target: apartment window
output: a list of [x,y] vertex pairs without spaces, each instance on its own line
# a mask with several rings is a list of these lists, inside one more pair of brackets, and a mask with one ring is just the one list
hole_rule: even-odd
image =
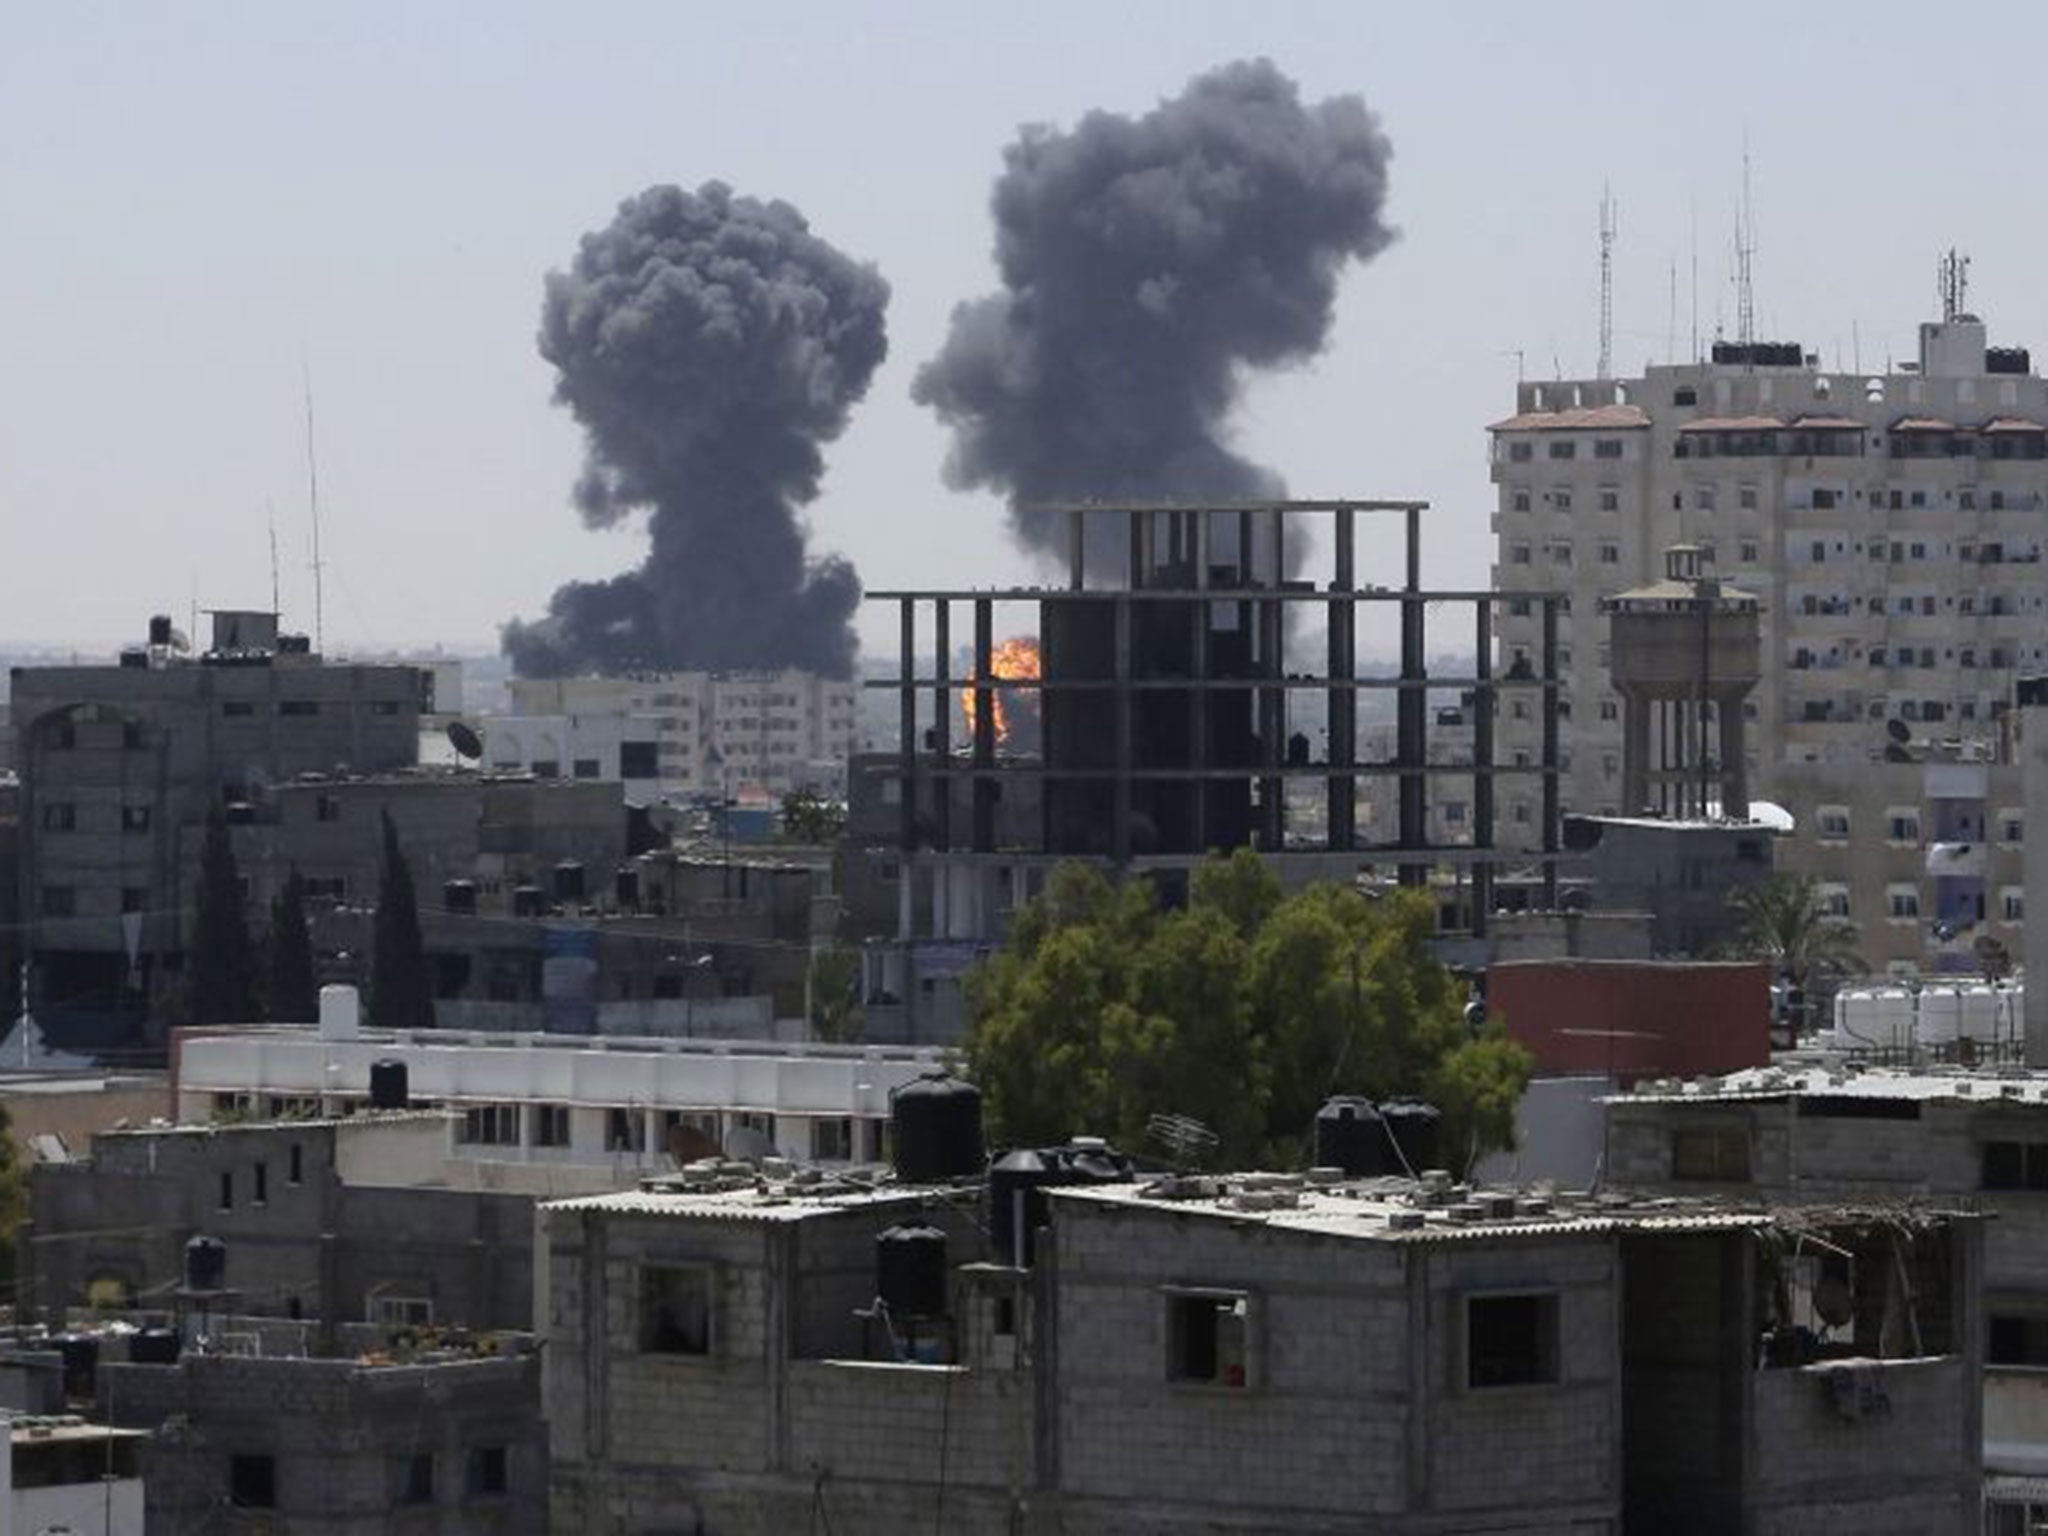
[[259,1160],[253,1164],[253,1180],[252,1201],[257,1204],[267,1203],[268,1187],[267,1163]]
[[1527,801],[1516,801],[1512,809],[1512,819],[1518,824],[1528,824],[1531,819],[1531,807]]
[[386,1294],[374,1294],[367,1299],[366,1315],[372,1324],[387,1328],[412,1328],[431,1327],[435,1318],[432,1300],[426,1297]]
[[1881,668],[1887,665],[1887,649],[1882,646],[1872,646],[1868,653],[1868,664],[1874,668]]
[[518,1125],[519,1109],[516,1104],[486,1104],[465,1109],[458,1130],[457,1142],[473,1145],[516,1145],[518,1141]]
[[223,716],[229,718],[251,717],[256,712],[253,701],[239,700],[223,701],[222,708]]
[[342,803],[339,797],[331,794],[322,793],[316,796],[315,805],[316,820],[323,823],[337,823],[342,817]]
[[560,777],[560,762],[555,759],[535,759],[531,766],[531,771],[536,778],[549,779]]
[[145,912],[149,895],[144,887],[123,887],[121,894],[121,913],[126,914]]
[[1530,600],[1525,598],[1510,599],[1508,606],[1509,616],[1525,618],[1530,616],[1532,612],[1532,606]]
[[1755,563],[1759,557],[1759,545],[1754,541],[1742,541],[1739,546],[1739,558],[1742,563],[1749,564]]
[[1816,540],[1811,542],[1810,549],[1810,558],[1813,563],[1825,563],[1827,551],[1825,542]]
[[1568,487],[1556,487],[1549,495],[1548,499],[1555,510],[1562,511],[1569,511],[1572,507],[1572,493]]
[[2048,1190],[2048,1142],[1988,1141],[1981,1146],[1981,1187],[1986,1190]]
[[1619,563],[1619,550],[1617,544],[1610,542],[1602,542],[1598,547],[1598,559],[1600,564],[1607,565],[1614,565]]
[[1822,510],[1834,509],[1838,503],[1838,495],[1835,490],[1828,488],[1815,488],[1811,494],[1811,508]]
[[406,1458],[401,1466],[399,1481],[398,1503],[408,1505],[431,1504],[434,1500],[434,1459],[431,1453],[416,1453]]
[[1533,457],[1533,445],[1526,441],[1513,441],[1508,446],[1508,455],[1511,462],[1529,462]]
[[572,767],[573,777],[584,780],[595,780],[601,776],[601,767],[599,759],[589,758],[578,758],[573,760]]
[[229,1501],[233,1507],[269,1509],[276,1507],[276,1466],[274,1457],[266,1454],[236,1454],[229,1457]]
[[466,1491],[471,1498],[506,1494],[509,1490],[509,1465],[508,1448],[502,1444],[471,1447],[467,1456]]
[[222,1170],[218,1177],[218,1193],[217,1208],[222,1211],[232,1210],[234,1203],[234,1179],[232,1170]]
[[303,1182],[303,1147],[295,1142],[289,1148],[288,1171],[287,1179],[289,1184],[298,1185]]
[[1598,718],[1603,721],[1613,721],[1618,719],[1618,706],[1616,701],[1612,699],[1602,699],[1598,706]]
[[1920,838],[1918,811],[1912,808],[1893,807],[1887,811],[1887,836],[1890,841],[1901,843],[1917,843]]
[[570,1145],[570,1112],[568,1106],[556,1104],[538,1104],[531,1107],[532,1125],[532,1145],[539,1147],[566,1147]]
[[1844,806],[1820,806],[1816,812],[1816,825],[1821,838],[1844,839],[1850,835],[1850,817],[1848,808]]
[[[1991,1365],[2048,1366],[2048,1315],[2019,1312],[2004,1313],[1994,1312],[1986,1318],[1986,1363]],[[2010,1527],[2015,1536],[2027,1536],[2029,1525],[2015,1524]],[[2033,1525],[2030,1529],[2039,1530],[2041,1526]]]
[[1830,918],[1846,920],[1851,917],[1850,896],[1847,885],[1832,883],[1823,883],[1817,887],[1817,897],[1822,913]]
[[1570,460],[1576,457],[1576,443],[1569,440],[1551,440],[1547,446],[1548,457],[1552,460]]
[[2001,891],[2001,909],[2003,921],[2010,923],[2020,923],[2024,921],[2024,892],[2022,887],[2003,887]]
[[317,701],[307,700],[282,700],[278,706],[278,712],[281,716],[298,717],[309,717],[319,714],[320,706]]
[[2023,840],[2024,824],[2022,813],[2014,809],[2003,809],[1999,812],[2000,832],[2001,840],[2008,843],[2019,843]]
[[1698,510],[1715,510],[1717,502],[1716,493],[1712,487],[1700,486],[1693,489],[1693,505]]
[[129,804],[122,807],[122,828],[124,832],[136,833],[149,831],[151,823],[151,807],[145,804]]
[[1594,454],[1595,459],[1618,460],[1623,457],[1623,443],[1617,439],[1600,439],[1595,441]]
[[1166,1295],[1168,1352],[1166,1366],[1169,1381],[1238,1389],[1250,1385],[1250,1297],[1244,1292],[1176,1289]]
[[711,1346],[711,1271],[705,1266],[648,1265],[641,1269],[639,1324],[639,1344],[642,1352],[707,1357]]
[[1567,565],[1571,563],[1572,551],[1570,544],[1551,544],[1548,552],[1551,563],[1558,565]]
[[1553,1293],[1467,1297],[1465,1321],[1465,1376],[1467,1388],[1478,1389],[1551,1383],[1560,1381],[1558,1297]]
[[1893,920],[1907,920],[1918,919],[1920,912],[1918,887],[1907,884],[1894,884],[1887,887],[1888,916]]
[[814,1120],[811,1125],[811,1157],[817,1161],[850,1161],[852,1157],[852,1120],[846,1117],[833,1117]]
[[1697,402],[1697,390],[1691,386],[1684,386],[1674,389],[1673,396],[1673,405],[1677,407],[1694,406]]
[[1600,510],[1604,512],[1614,512],[1619,510],[1620,499],[1618,491],[1611,487],[1601,487],[1598,493],[1598,505]]
[[1685,1181],[1746,1182],[1751,1178],[1750,1139],[1745,1128],[1718,1127],[1681,1129],[1672,1132],[1672,1179]]
[[1525,566],[1531,563],[1531,549],[1527,544],[1512,544],[1509,548],[1509,559],[1511,564]]
[[70,802],[56,802],[44,806],[41,822],[44,831],[68,832],[75,830],[77,817],[75,804]]
[[607,1110],[606,1149],[611,1152],[643,1152],[645,1148],[645,1123],[643,1114],[637,1109],[625,1107],[613,1107]]
[[1518,513],[1525,513],[1531,511],[1531,493],[1525,489],[1516,489],[1511,496],[1511,509]]
[[1738,488],[1738,506],[1744,510],[1755,510],[1758,506],[1758,492],[1755,486],[1745,485]]

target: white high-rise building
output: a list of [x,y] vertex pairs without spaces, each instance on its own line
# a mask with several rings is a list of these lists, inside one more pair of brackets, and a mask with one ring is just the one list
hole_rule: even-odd
[[480,721],[487,766],[569,777],[616,779],[670,793],[764,791],[775,796],[799,787],[842,796],[854,737],[858,683],[792,670],[776,672],[680,673],[510,681],[512,713]]
[[[2021,348],[1988,348],[1983,322],[1964,314],[1921,326],[1918,361],[1875,375],[1832,372],[1795,345],[1716,344],[1711,361],[1649,368],[1640,378],[1522,383],[1514,415],[1491,426],[1497,589],[1565,594],[1556,640],[1565,809],[1622,815],[1622,751],[1620,702],[1610,684],[1604,597],[1657,579],[1670,545],[1699,545],[1719,577],[1762,599],[1763,677],[1748,701],[1751,794],[1792,811],[1796,833],[1781,846],[1779,864],[1817,877],[1832,908],[1858,926],[1864,958],[1892,971],[1973,969],[1984,938],[2017,952],[2023,902],[2018,847],[2023,822],[2010,707],[2016,677],[2048,665],[2048,570],[2041,562],[2048,503],[2048,387]],[[1541,603],[1511,598],[1498,623],[1498,665],[1542,667]],[[1535,765],[1541,755],[1540,701],[1507,702],[1496,733],[1500,761]],[[1501,811],[1502,838],[1535,842],[1541,817],[1533,779],[1509,781]]]

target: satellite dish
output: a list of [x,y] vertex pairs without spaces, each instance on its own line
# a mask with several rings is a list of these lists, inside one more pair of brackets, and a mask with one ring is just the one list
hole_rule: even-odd
[[1903,720],[1894,718],[1887,721],[1886,730],[1890,740],[1901,745],[1908,743],[1911,738],[1911,733],[1909,728]]
[[458,756],[471,761],[480,760],[483,754],[483,743],[476,731],[468,724],[459,720],[449,721],[445,729],[447,737]]

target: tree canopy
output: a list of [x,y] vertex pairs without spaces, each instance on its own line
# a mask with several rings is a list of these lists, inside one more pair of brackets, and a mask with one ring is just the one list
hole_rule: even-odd
[[268,1017],[275,1022],[311,1023],[318,1019],[318,990],[313,951],[304,902],[304,881],[295,866],[272,902],[266,948]]
[[373,940],[368,1016],[377,1027],[392,1029],[432,1028],[435,1023],[432,982],[425,955],[412,876],[388,810],[382,817],[383,849]]
[[247,925],[241,879],[223,812],[217,806],[208,815],[202,847],[188,990],[188,1019],[193,1024],[250,1023],[256,1018],[253,951]]
[[1819,985],[1868,969],[1856,952],[1856,930],[1851,923],[1828,912],[1817,883],[1811,877],[1780,872],[1757,884],[1735,890],[1727,900],[1741,923],[1736,946],[1742,953],[1769,960],[1798,987],[1810,993]]
[[1214,1159],[1224,1165],[1297,1164],[1308,1154],[1316,1111],[1332,1094],[1426,1097],[1446,1115],[1446,1154],[1459,1161],[1511,1142],[1513,1112],[1531,1067],[1528,1055],[1495,1028],[1471,1039],[1464,1022],[1465,991],[1429,951],[1432,908],[1419,893],[1395,892],[1376,899],[1333,885],[1310,886],[1288,897],[1258,855],[1246,849],[1198,869],[1187,906],[1164,912],[1146,881],[1113,885],[1091,866],[1058,867],[1042,897],[1017,914],[1007,946],[968,978],[973,1021],[964,1049],[966,1071],[979,1084],[997,1142],[1036,1144],[1092,1132],[1136,1149],[1155,1113],[1193,1117],[1219,1136]]

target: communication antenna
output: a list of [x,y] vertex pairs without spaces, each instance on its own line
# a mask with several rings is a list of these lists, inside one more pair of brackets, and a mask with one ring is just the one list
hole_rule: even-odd
[[1690,259],[1691,358],[1696,365],[1700,360],[1698,233],[1696,199],[1689,199]]
[[269,539],[273,609],[274,616],[281,614],[278,548],[274,504],[266,497],[266,509]]
[[302,354],[302,370],[306,431],[306,444],[311,542],[311,570],[314,582],[315,632],[314,648],[316,655],[324,655],[324,594],[313,399],[309,363]]
[[1667,363],[1674,361],[1676,357],[1677,285],[1676,255],[1669,260],[1669,286],[1666,345],[1664,355]]
[[1951,247],[1938,263],[1938,289],[1944,322],[1952,322],[1966,312],[1966,296],[1970,258]]
[[1751,189],[1751,164],[1746,131],[1742,157],[1743,175],[1742,200],[1736,227],[1737,304],[1738,341],[1746,345],[1755,341],[1754,323],[1753,257],[1755,249]]
[[1612,377],[1612,253],[1616,233],[1615,210],[1610,187],[1604,184],[1600,210],[1599,238],[1600,242],[1600,298],[1599,347],[1597,377],[1603,381]]

